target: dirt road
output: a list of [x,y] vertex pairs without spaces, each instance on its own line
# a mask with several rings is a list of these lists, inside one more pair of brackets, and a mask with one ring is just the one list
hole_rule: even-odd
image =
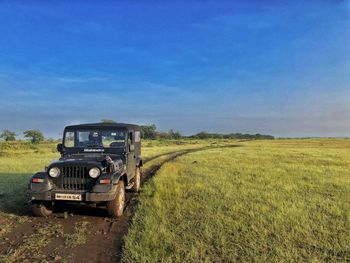
[[[124,238],[128,231],[137,205],[138,198],[138,193],[127,192],[126,201],[126,207],[123,216],[117,219],[108,218],[106,208],[91,207],[83,205],[65,205],[60,207],[56,207],[53,216],[46,218],[37,218],[30,216],[24,216],[23,221],[15,225],[11,232],[1,238],[0,247],[0,262],[120,262],[122,257]],[[145,161],[147,168],[143,170],[142,184],[145,184],[151,178],[164,163],[171,161],[180,156],[188,153],[217,147],[208,147],[158,155],[151,158]],[[235,147],[238,145],[224,146],[225,147]]]
[[[29,216],[23,217],[24,222],[15,225],[11,232],[1,238],[0,247],[0,262],[107,262],[120,262],[122,254],[124,236],[127,234],[137,203],[137,193],[127,192],[126,205],[124,214],[121,218],[115,219],[108,218],[106,209],[86,206],[82,205],[66,205],[55,208],[55,214],[48,218],[37,218]],[[152,177],[163,164],[172,160],[179,156],[194,151],[189,150],[166,154],[158,155],[145,161],[145,163],[155,163],[143,171],[142,183],[143,184]],[[83,222],[87,230],[80,233],[76,227],[80,227]],[[78,241],[66,242],[70,238]],[[78,245],[81,238],[83,245]],[[162,159],[158,162],[155,160]]]

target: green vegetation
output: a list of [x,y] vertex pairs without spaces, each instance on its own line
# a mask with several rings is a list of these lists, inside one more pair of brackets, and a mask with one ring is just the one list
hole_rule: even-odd
[[[31,221],[36,222],[36,220],[23,215],[29,213],[28,198],[26,194],[26,190],[29,177],[35,172],[40,170],[51,161],[59,157],[56,148],[57,142],[42,142],[38,144],[33,144],[29,142],[18,141],[16,142],[0,142],[0,238],[8,242],[7,235],[11,236],[22,223]],[[40,262],[45,259],[55,259],[61,257],[55,251],[49,255],[44,251],[53,243],[52,234],[54,233],[54,239],[59,238],[66,249],[71,248],[85,243],[88,233],[86,231],[88,227],[85,221],[79,222],[72,231],[56,233],[57,228],[61,228],[60,224],[52,224],[46,225],[47,222],[36,226],[34,233],[27,236],[23,236],[23,242],[19,243],[9,243],[6,250],[0,252],[0,262]],[[149,141],[145,140],[143,144],[142,152],[145,159],[156,158],[146,163],[143,169],[146,171],[164,161],[168,155],[174,152],[203,147],[208,142],[192,141]],[[39,240],[37,247],[30,253],[30,242],[35,242]],[[63,218],[68,219],[68,213],[63,213]],[[65,261],[62,257],[61,262]]]
[[83,221],[75,224],[74,228],[74,232],[70,234],[65,234],[64,237],[64,245],[67,247],[75,247],[79,245],[85,244],[86,242],[87,229],[89,222],[85,221]]
[[[299,261],[349,261],[350,255],[350,146],[350,140],[342,139],[268,140],[246,140],[212,139],[204,140],[183,138],[178,140],[143,140],[142,156],[148,161],[144,168],[146,170],[167,159],[166,154],[210,146],[228,146],[234,144],[240,147],[215,148],[187,154],[163,166],[153,178],[144,185],[139,196],[139,203],[128,235],[123,260],[127,262],[149,261],[174,262],[199,262],[266,261],[278,262]],[[0,235],[3,239],[22,222],[32,219],[22,215],[28,211],[26,192],[28,178],[33,172],[41,170],[51,161],[59,157],[56,148],[57,142],[42,142],[35,144],[28,142],[14,141],[16,142],[0,142]],[[28,236],[24,236],[21,244],[10,245],[8,250],[0,256],[0,262],[23,262],[31,252],[31,242],[41,243],[41,248],[34,248],[30,258],[38,260],[44,256],[42,248],[46,247],[54,237],[59,236],[62,240],[62,246],[71,247],[84,243],[87,228],[83,220],[82,225],[75,225],[73,233],[63,233],[60,224],[44,224]]]
[[[0,142],[0,218],[7,214],[13,214],[22,215],[29,211],[26,189],[29,178],[34,172],[41,171],[53,160],[59,158],[59,154],[56,149],[57,142],[42,142],[37,144],[33,144],[29,142],[18,141],[14,142]],[[143,158],[146,159],[162,154],[189,149],[197,148],[207,144],[207,142],[193,141],[147,141],[143,141],[142,154]]]
[[350,261],[350,140],[322,140],[294,140],[252,141],[241,143],[241,147],[213,149],[189,154],[178,158],[175,162],[165,164],[149,184],[145,185],[140,196],[140,202],[127,237],[123,261],[128,262],[230,262],[236,261],[293,262],[305,261],[310,262]]
[[226,134],[214,133],[201,132],[194,135],[190,136],[190,138],[197,139],[241,139],[256,140],[254,139],[260,140],[265,139],[270,140],[274,139],[274,136],[268,135],[256,134],[252,134],[232,133]]
[[[274,137],[270,135],[254,134],[231,133],[227,134],[201,132],[194,135],[188,136],[184,136],[178,131],[171,129],[166,132],[157,131],[157,128],[155,124],[151,124],[149,125],[141,125],[141,138],[149,140],[169,140],[192,139],[250,139],[248,140],[257,139],[269,139],[267,140],[274,139]],[[28,130],[23,132],[25,138],[29,139],[33,143],[38,143],[45,140],[43,133],[39,130]],[[5,141],[16,141],[16,135],[13,131],[5,130],[0,134],[0,139],[3,139]],[[111,119],[102,119],[101,122],[104,123],[118,123]],[[54,139],[46,139],[50,142],[54,141]]]
[[16,133],[6,129],[0,134],[0,139],[2,139],[6,141],[15,141],[16,139]]
[[24,136],[24,138],[31,139],[29,140],[33,143],[38,143],[42,141],[44,141],[44,137],[43,133],[39,130],[27,130],[23,132]]
[[155,124],[150,124],[152,125],[145,125],[141,126],[141,137],[145,139],[150,139],[152,140],[157,138],[158,132],[156,131],[157,129]]
[[254,134],[230,133],[228,134],[212,133],[204,132],[204,131],[191,136],[182,136],[179,131],[170,130],[167,132],[163,132],[157,131],[157,128],[155,124],[145,125],[141,126],[141,134],[142,138],[154,140],[157,139],[168,139],[177,140],[182,138],[197,139],[250,139],[248,140],[257,139],[266,139],[270,140],[275,138],[270,135]]
[[29,142],[22,142],[19,141],[15,142],[0,142],[0,212],[6,213],[23,214],[29,210],[26,189],[29,178],[34,172],[43,170],[45,165],[46,165],[51,161],[59,157],[59,155],[55,148],[56,143],[43,142],[38,144],[33,144]]

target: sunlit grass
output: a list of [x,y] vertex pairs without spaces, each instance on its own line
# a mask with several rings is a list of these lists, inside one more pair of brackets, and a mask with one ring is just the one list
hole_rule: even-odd
[[[142,153],[144,160],[163,154],[208,146],[217,146],[231,144],[237,144],[241,146],[236,148],[219,148],[193,153],[178,158],[175,162],[167,163],[143,188],[140,195],[140,202],[126,241],[124,261],[209,262],[258,261],[278,262],[295,261],[345,261],[350,259],[350,140],[326,139],[310,139],[306,140],[244,141],[193,141],[189,140],[175,141],[143,141]],[[10,144],[0,143],[0,221],[9,227],[0,231],[2,235],[11,231],[13,221],[23,217],[13,216],[25,213],[28,209],[26,190],[28,179],[31,174],[42,169],[51,161],[60,156],[56,151],[56,143],[44,143],[37,145],[18,143]],[[163,161],[168,157],[164,155],[148,163],[145,169]]]
[[[11,143],[0,142],[0,213],[0,218],[9,213],[22,215],[29,211],[29,207],[27,193],[27,186],[30,176],[34,173],[43,170],[51,161],[60,157],[60,155],[56,150],[57,142],[45,142],[38,144],[34,144],[26,142],[9,142]],[[209,142],[185,141],[144,141],[142,148],[142,155],[145,160],[157,155],[201,147]]]
[[[8,142],[10,143],[0,142],[0,173],[6,174],[15,173],[17,174],[22,173],[31,173],[43,170],[45,166],[49,164],[53,160],[58,159],[60,155],[56,150],[57,142],[52,142],[50,143],[46,142],[38,144],[33,144],[25,142]],[[165,141],[150,141],[146,140],[142,142],[142,158],[147,159],[156,155],[168,153],[186,149],[197,148],[212,143],[205,141],[186,140],[178,141],[171,140]]]
[[246,142],[243,147],[210,150],[194,153],[181,157],[175,162],[165,164],[149,184],[144,187],[140,199],[140,203],[127,238],[125,252],[123,260],[127,262],[205,262],[260,261],[271,262],[328,261],[345,261],[350,259],[350,146],[348,140],[282,140],[280,141],[256,141]]
[[89,222],[85,221],[82,221],[75,224],[73,233],[69,234],[64,234],[64,245],[69,248],[79,246],[77,245],[82,245],[86,243],[87,234]]

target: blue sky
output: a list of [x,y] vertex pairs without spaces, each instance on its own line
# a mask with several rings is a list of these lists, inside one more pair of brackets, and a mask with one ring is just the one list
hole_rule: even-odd
[[185,134],[191,134],[199,131],[265,133],[281,136],[350,136],[350,1],[312,1],[7,1],[0,2],[0,130],[7,128],[19,133],[27,129],[40,128],[49,137],[58,137],[65,125],[78,123],[93,122],[106,118],[141,124],[155,123],[160,130],[176,129]]

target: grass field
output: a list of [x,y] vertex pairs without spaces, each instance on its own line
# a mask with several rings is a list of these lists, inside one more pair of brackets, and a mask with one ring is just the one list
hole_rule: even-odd
[[[36,145],[21,142],[9,143],[0,143],[0,256],[0,262],[42,262],[38,259],[50,258],[50,256],[44,254],[48,247],[52,246],[52,242],[57,242],[57,237],[63,241],[56,250],[68,250],[66,249],[82,246],[87,242],[88,235],[94,234],[86,231],[89,226],[87,221],[81,216],[72,221],[74,225],[70,228],[64,230],[62,223],[71,220],[73,215],[66,213],[57,216],[64,218],[63,221],[56,218],[49,224],[45,224],[39,220],[28,217],[30,213],[26,191],[28,179],[34,172],[42,170],[45,165],[49,164],[52,160],[57,159],[59,155],[56,150],[56,143],[43,143]],[[168,154],[181,151],[198,148],[211,144],[211,142],[191,141],[144,141],[142,150],[144,159],[149,160],[144,167],[145,171],[165,160]],[[38,224],[43,225],[41,229],[28,232],[25,226],[33,224]],[[59,262],[68,262],[65,257],[63,257]],[[33,247],[33,243],[41,245]],[[16,236],[22,237],[17,241]],[[75,250],[69,253],[74,254]],[[80,222],[78,218],[82,218]],[[22,227],[24,232],[21,232]]]
[[[53,160],[59,158],[59,154],[56,150],[57,142],[45,142],[37,145],[35,144],[19,142],[14,142],[10,143],[0,142],[0,213],[13,214],[22,214],[28,211],[26,192],[26,188],[29,178],[34,172],[41,171]],[[143,141],[142,154],[144,160],[158,155],[188,149],[198,148],[211,143],[210,142],[192,141],[182,140],[184,141]]]
[[[189,153],[163,165],[156,175],[143,186],[129,232],[125,239],[123,262],[232,262],[239,261],[288,262],[292,261],[319,262],[345,262],[350,260],[350,140],[310,139],[306,140],[244,141],[144,141],[142,150],[144,159],[152,160],[147,163],[145,169],[166,159],[164,154],[209,146],[215,147],[235,144],[238,147],[215,148]],[[18,143],[0,143],[0,240],[28,219],[28,209],[26,193],[26,186],[29,176],[34,172],[40,170],[51,161],[59,156],[55,149],[56,143],[44,143],[37,145]],[[49,224],[39,231],[29,235],[10,252],[0,257],[8,262],[15,262],[31,249],[32,240],[45,240],[43,247],[48,246],[57,234],[62,240],[62,246],[75,247],[83,246],[86,241],[86,230],[90,227],[83,221],[73,225],[70,231],[62,230],[59,224],[53,226]],[[39,256],[45,251],[36,251]]]
[[126,239],[126,246],[123,261],[128,262],[230,262],[238,261],[291,262],[305,261],[309,262],[350,261],[350,140],[277,140],[275,141],[253,141],[242,143],[241,147],[209,150],[193,153],[180,157],[174,162],[165,164],[154,179],[144,187],[132,226]]

